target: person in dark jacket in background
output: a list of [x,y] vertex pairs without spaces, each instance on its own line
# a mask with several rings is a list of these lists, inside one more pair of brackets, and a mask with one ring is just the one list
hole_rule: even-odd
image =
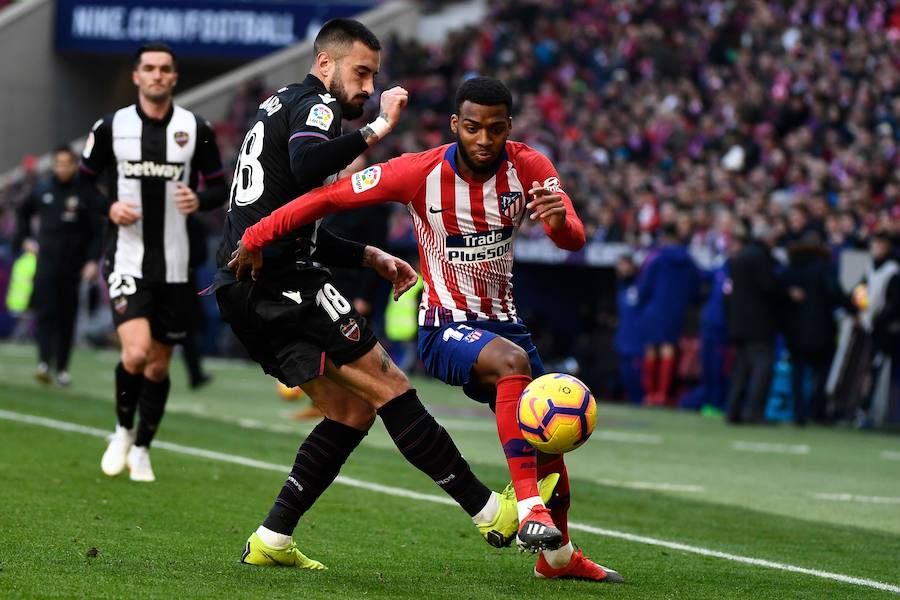
[[727,420],[732,423],[748,422],[759,423],[763,422],[765,405],[772,379],[778,304],[783,295],[775,274],[776,262],[771,253],[777,234],[767,222],[758,222],[751,240],[736,239],[741,246],[731,260],[730,265],[732,287],[726,301],[726,313],[729,336],[736,350],[735,360],[729,388]]
[[[827,422],[825,389],[831,362],[835,352],[837,331],[834,311],[840,306],[855,314],[855,309],[849,297],[841,290],[830,261],[832,253],[816,231],[811,231],[788,248],[789,264],[784,274],[784,283],[787,287],[790,299],[785,310],[784,333],[790,355],[791,371],[791,386],[794,403],[794,420],[797,425],[804,425],[809,416],[816,422]],[[807,371],[811,371],[812,385],[812,395],[805,394],[804,382]]]
[[641,364],[644,352],[644,347],[639,324],[638,289],[636,283],[637,269],[633,259],[629,254],[619,258],[616,263],[617,279],[617,326],[614,343],[618,361],[619,377],[625,399],[632,404],[640,404],[644,395],[641,380]]
[[701,311],[701,365],[700,397],[696,399],[701,408],[724,409],[727,393],[726,361],[729,348],[725,303],[726,295],[731,292],[730,265],[729,260],[704,275],[704,280],[709,286],[709,295]]
[[[51,382],[50,367],[56,368],[56,382],[63,387],[70,385],[71,380],[68,373],[81,281],[94,279],[97,274],[97,260],[100,253],[100,219],[93,214],[91,198],[75,187],[75,177],[78,167],[77,157],[68,146],[60,146],[54,151],[53,176],[38,184],[19,209],[15,249],[37,249],[37,267],[31,304],[36,316],[36,333],[39,361],[34,377],[46,384]],[[35,241],[31,222],[35,215],[39,215],[40,225]]]
[[679,239],[674,225],[668,224],[662,227],[659,246],[656,252],[648,256],[638,279],[638,293],[640,330],[645,346],[643,371],[642,376],[645,393],[645,403],[653,405],[665,404],[669,399],[675,368],[675,350],[682,331],[685,314],[691,303],[698,297],[700,274],[686,247]]

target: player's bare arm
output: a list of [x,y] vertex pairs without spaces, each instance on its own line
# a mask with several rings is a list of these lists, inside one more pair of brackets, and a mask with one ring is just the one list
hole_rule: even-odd
[[401,111],[408,104],[408,91],[398,86],[385,91],[381,95],[379,116],[372,122],[360,129],[361,134],[369,146],[373,145],[383,138],[394,129],[399,121]]
[[550,228],[556,230],[564,227],[567,213],[565,205],[560,194],[552,191],[540,185],[537,181],[533,181],[532,186],[528,193],[532,196],[532,200],[526,205],[528,209],[532,211],[529,218],[533,221],[540,219],[548,224]]
[[376,271],[379,275],[393,284],[393,297],[395,301],[415,285],[418,279],[418,273],[405,261],[373,246],[366,246],[363,261],[363,266],[369,267]]

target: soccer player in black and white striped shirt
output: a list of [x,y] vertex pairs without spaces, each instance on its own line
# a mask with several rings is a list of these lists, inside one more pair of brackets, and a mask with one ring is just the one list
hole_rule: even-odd
[[[165,44],[148,44],[137,50],[132,79],[138,90],[138,101],[96,121],[85,145],[80,168],[80,179],[90,185],[106,173],[109,196],[99,203],[112,224],[112,234],[104,264],[115,323],[122,348],[121,361],[115,368],[117,426],[100,464],[104,474],[115,476],[128,466],[132,481],[151,481],[155,479],[149,457],[149,447],[161,420],[170,386],[168,371],[173,345],[187,337],[190,296],[196,292],[189,282],[189,247],[187,218],[191,213],[224,205],[228,193],[213,130],[207,121],[173,103],[172,94],[178,78],[175,56]],[[140,419],[135,429],[135,413],[139,408]],[[196,191],[202,176],[204,190]]]

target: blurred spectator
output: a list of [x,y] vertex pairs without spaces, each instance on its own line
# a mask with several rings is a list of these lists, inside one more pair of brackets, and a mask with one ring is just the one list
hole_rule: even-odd
[[677,234],[676,226],[670,223],[662,226],[659,247],[647,257],[638,279],[639,326],[644,347],[644,361],[642,375],[646,403],[657,405],[666,404],[670,398],[675,367],[675,350],[682,331],[685,315],[692,301],[698,296],[700,275],[697,268]]
[[886,232],[881,232],[872,239],[870,250],[872,262],[863,281],[862,293],[857,295],[857,301],[860,306],[860,322],[864,330],[871,336],[872,344],[871,373],[868,390],[856,416],[858,426],[870,426],[874,417],[870,412],[881,381],[882,370],[889,367],[891,360],[897,361],[898,355],[898,341],[900,341],[900,275],[900,267],[893,257],[891,236]]
[[735,360],[728,394],[728,407],[727,420],[732,423],[748,422],[759,423],[763,421],[764,409],[772,379],[778,303],[781,298],[780,285],[775,276],[776,262],[771,253],[776,237],[775,230],[763,220],[756,224],[751,240],[738,240],[738,250],[730,262],[731,292],[726,299],[726,314],[729,337],[736,350]]
[[[853,305],[840,287],[832,268],[830,251],[816,232],[810,229],[803,237],[788,247],[789,264],[784,274],[784,283],[788,288],[790,300],[785,307],[784,333],[790,355],[791,373],[791,387],[794,404],[794,423],[804,425],[809,417],[818,423],[828,422],[825,389],[831,363],[836,347],[837,328],[834,313],[836,308],[843,307],[850,312],[855,312]],[[805,393],[805,383],[808,372],[811,378],[812,394]]]
[[[92,198],[76,188],[75,177],[78,167],[76,155],[68,146],[61,146],[54,151],[53,176],[38,183],[19,208],[17,233],[13,251],[37,252],[37,262],[31,306],[35,314],[38,349],[38,363],[34,377],[46,384],[51,382],[50,368],[55,368],[57,384],[67,387],[71,382],[68,370],[78,305],[80,283],[97,277],[102,225],[92,206]],[[32,217],[39,217],[40,224],[36,236],[33,230]]]
[[708,296],[701,310],[700,343],[701,376],[700,385],[682,402],[682,406],[688,408],[700,408],[718,415],[725,407],[728,382],[726,372],[730,346],[729,347],[725,302],[727,295],[731,292],[730,263],[726,261],[704,274],[704,282],[708,287]]
[[644,354],[644,344],[640,334],[637,277],[637,268],[632,257],[624,254],[616,263],[617,279],[617,324],[614,345],[618,360],[619,380],[625,399],[632,404],[640,404],[644,396],[641,375],[642,362]]

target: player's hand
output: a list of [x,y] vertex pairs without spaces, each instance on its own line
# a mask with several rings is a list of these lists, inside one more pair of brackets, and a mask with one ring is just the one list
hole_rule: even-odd
[[234,272],[236,276],[239,280],[244,278],[249,270],[252,278],[255,281],[262,266],[263,262],[261,251],[249,252],[243,245],[240,240],[236,249],[232,254],[232,259],[228,262],[227,267]]
[[176,206],[182,214],[187,215],[197,211],[199,207],[199,200],[194,190],[179,181],[176,185],[176,189],[173,195]]
[[371,267],[382,277],[393,284],[393,297],[395,301],[418,282],[418,274],[406,261],[373,247],[367,245],[364,260],[364,264]]
[[525,207],[532,211],[530,217],[532,221],[540,219],[549,225],[551,229],[559,229],[564,225],[566,216],[566,208],[560,195],[549,190],[541,186],[538,181],[532,181],[532,187],[528,192],[533,198]]
[[399,122],[401,110],[408,104],[408,91],[401,87],[397,86],[382,92],[380,99],[380,116],[386,119],[392,131]]
[[83,266],[81,275],[83,280],[89,282],[93,280],[97,277],[98,269],[98,265],[96,261],[88,261]]
[[109,212],[109,218],[116,226],[127,226],[133,224],[141,218],[141,213],[135,210],[135,206],[122,201],[116,201],[110,205]]

